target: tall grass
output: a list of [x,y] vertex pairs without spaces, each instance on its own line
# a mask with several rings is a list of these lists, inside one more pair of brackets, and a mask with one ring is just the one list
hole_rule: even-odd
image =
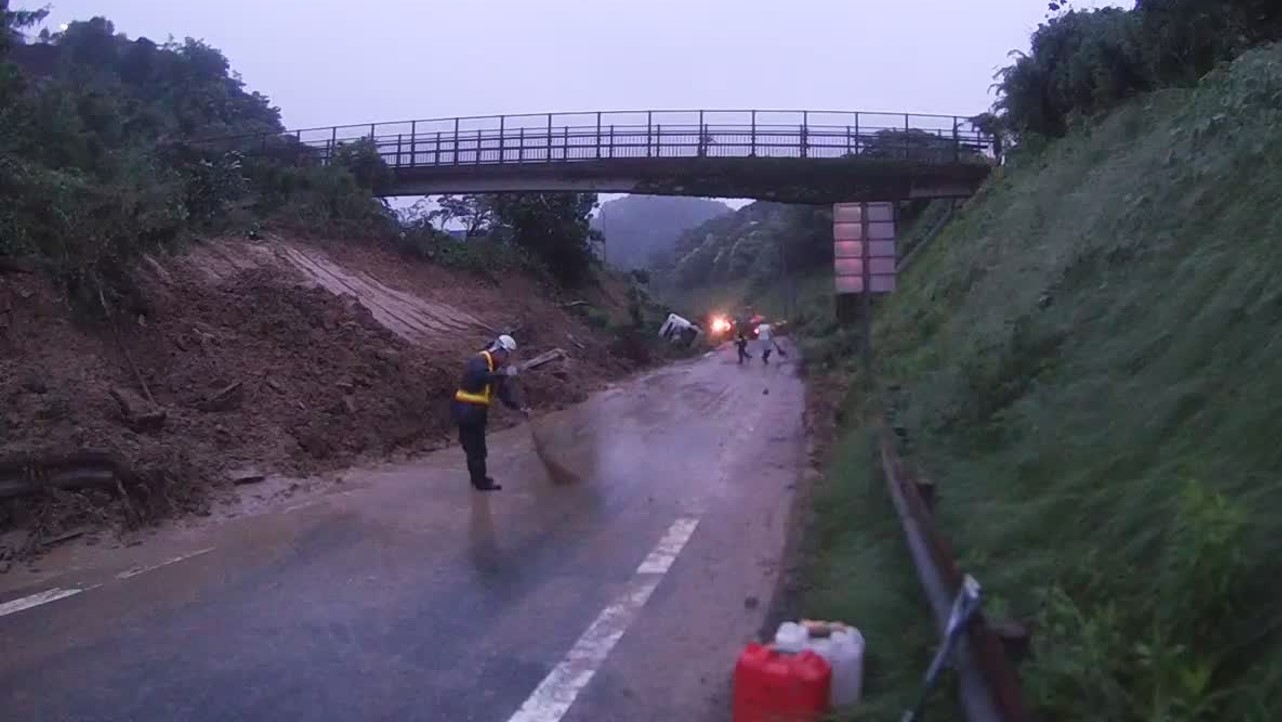
[[[1131,102],[1094,127],[1077,131],[1038,154],[1014,158],[921,257],[878,313],[875,336],[881,384],[898,389],[892,406],[939,488],[941,521],[969,569],[986,585],[988,614],[1033,620],[1036,657],[1021,670],[1030,702],[1051,720],[1278,720],[1282,713],[1282,328],[1282,46],[1248,53],[1189,90],[1166,90]],[[879,566],[856,561],[880,542],[879,529],[864,513],[867,530],[831,539],[815,584],[837,588],[836,563],[844,558],[869,575]],[[905,625],[891,589],[880,602],[818,595],[815,603],[873,631]],[[863,471],[837,466],[831,484],[857,489]],[[904,692],[890,679],[882,693]]]

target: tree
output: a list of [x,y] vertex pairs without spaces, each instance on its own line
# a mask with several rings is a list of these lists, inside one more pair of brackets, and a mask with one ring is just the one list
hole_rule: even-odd
[[495,212],[486,196],[474,194],[466,194],[458,196],[447,194],[440,197],[437,201],[438,208],[428,214],[428,219],[437,222],[443,230],[450,221],[459,220],[463,225],[469,238],[482,235],[495,221]]
[[333,162],[335,166],[347,169],[352,175],[360,188],[373,192],[391,182],[391,171],[382,158],[373,140],[366,137],[355,141],[339,144],[334,152]]
[[497,194],[488,200],[494,215],[496,235],[524,248],[544,263],[555,278],[565,286],[578,286],[589,280],[595,259],[589,243],[601,239],[600,233],[590,227],[589,217],[597,202],[596,193],[565,193],[561,194]]
[[[21,78],[15,66],[7,60],[13,46],[21,44],[25,36],[25,30],[40,22],[47,16],[48,10],[44,9],[33,11],[9,10],[9,0],[0,0],[0,110],[9,106],[12,97],[22,90]],[[0,124],[6,120],[0,115]]]

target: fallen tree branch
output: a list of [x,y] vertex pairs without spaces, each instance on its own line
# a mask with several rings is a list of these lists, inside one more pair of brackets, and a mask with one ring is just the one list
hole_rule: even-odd
[[518,369],[522,372],[543,366],[555,360],[569,358],[562,348],[554,348],[518,365]]
[[104,313],[107,317],[112,334],[117,346],[123,355],[128,365],[145,396],[152,405],[156,407],[156,402],[140,372],[122,341],[115,319],[106,302],[101,283],[97,282],[98,297]]

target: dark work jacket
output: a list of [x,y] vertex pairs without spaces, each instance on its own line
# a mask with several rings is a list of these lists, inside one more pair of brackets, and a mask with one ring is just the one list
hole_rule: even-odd
[[[475,394],[483,394],[487,385],[492,385],[493,396],[510,409],[516,410],[520,408],[513,386],[508,383],[508,378],[500,369],[490,372],[484,354],[478,353],[468,360],[464,367],[459,386],[460,390]],[[485,424],[488,419],[488,406],[481,404],[452,400],[452,417],[457,424]]]

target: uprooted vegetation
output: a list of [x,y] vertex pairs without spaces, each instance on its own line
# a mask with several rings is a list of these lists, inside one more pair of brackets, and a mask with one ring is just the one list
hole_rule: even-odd
[[[1282,386],[1276,339],[1282,337],[1282,293],[1275,269],[1282,267],[1282,144],[1282,45],[1249,52],[1189,89],[1166,89],[1127,102],[1097,124],[1068,132],[1063,139],[1015,154],[901,280],[900,289],[876,313],[878,400],[853,399],[849,408],[889,413],[908,432],[909,452],[937,484],[939,521],[967,569],[985,585],[987,617],[1029,622],[1035,654],[1021,668],[1025,694],[1036,711],[1050,719],[1274,720],[1282,709],[1282,620],[1277,611],[1282,502],[1277,481],[1282,465],[1275,432]],[[849,619],[864,627],[877,672],[868,682],[876,710],[900,710],[911,701],[935,638],[924,605],[908,603],[903,591],[915,588],[903,543],[883,543],[898,530],[876,520],[893,516],[877,473],[867,473],[866,429],[851,429],[818,506],[824,548],[812,567],[811,613]]]

